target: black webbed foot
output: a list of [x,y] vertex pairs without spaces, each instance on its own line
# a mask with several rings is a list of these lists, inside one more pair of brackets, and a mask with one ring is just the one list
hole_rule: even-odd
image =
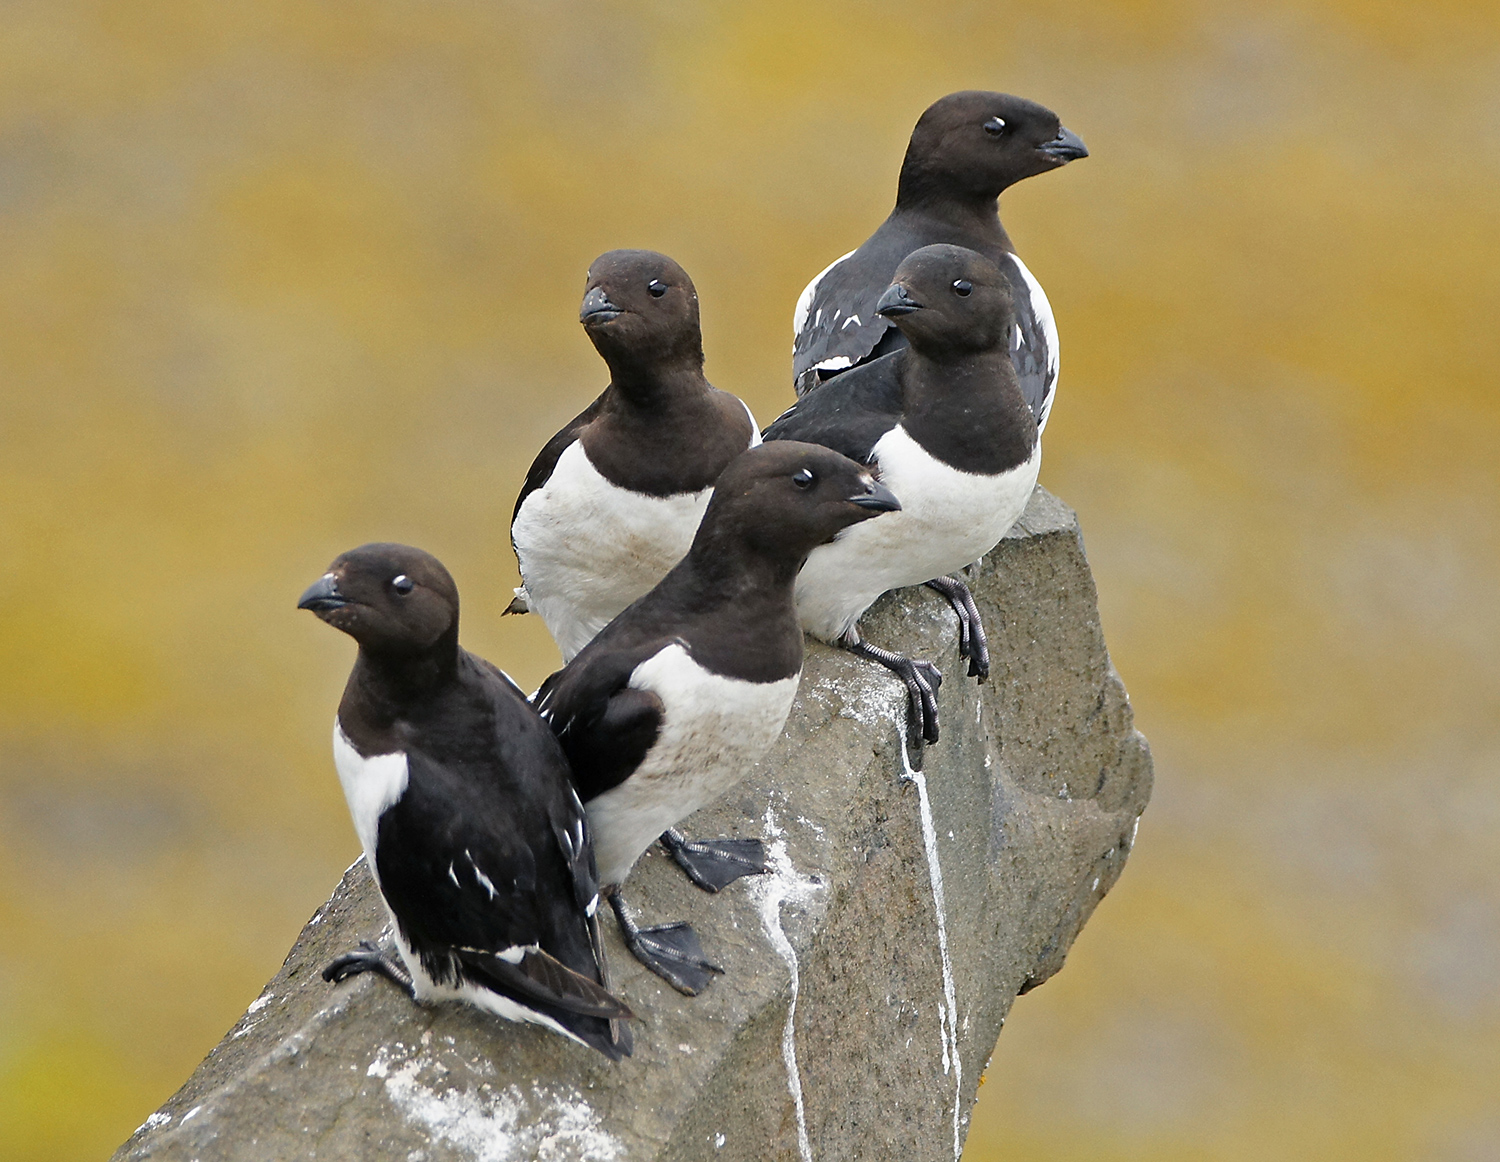
[[968,674],[982,683],[989,677],[990,658],[985,630],[977,606],[967,585],[956,577],[946,576],[930,580],[926,585],[944,596],[957,614],[959,623],[959,651],[961,657],[969,660]]
[[674,829],[669,829],[660,836],[660,841],[678,865],[697,886],[708,892],[716,893],[739,878],[750,875],[763,874],[768,871],[765,844],[757,839],[738,839],[728,838],[693,842]]
[[928,744],[936,744],[939,739],[938,711],[936,693],[942,682],[942,674],[933,663],[912,659],[855,639],[853,643],[842,643],[844,647],[858,656],[874,661],[895,673],[908,688],[911,716],[923,741]]
[[711,983],[714,975],[722,975],[725,969],[706,958],[695,930],[686,922],[680,921],[642,929],[628,917],[619,889],[615,889],[607,896],[618,921],[626,946],[639,961],[678,991],[689,996],[696,996]]
[[415,1000],[415,990],[411,976],[400,962],[383,951],[372,941],[360,941],[359,949],[337,957],[324,968],[321,975],[325,981],[337,983],[364,972],[374,972],[385,977],[397,985],[411,998]]

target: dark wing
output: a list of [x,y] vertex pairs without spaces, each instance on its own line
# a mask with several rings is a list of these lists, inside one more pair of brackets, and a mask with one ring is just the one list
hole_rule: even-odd
[[[561,825],[554,821],[554,834],[567,856],[576,901],[588,917],[588,930],[594,961],[598,969],[599,986],[609,1001],[619,1003],[611,994],[612,984],[599,923],[599,885],[591,838],[582,803],[576,792],[572,791],[571,798],[577,812],[571,824]],[[633,1038],[628,1027],[615,1017],[608,1027],[608,1041],[597,1043],[600,1049],[613,1059],[632,1054]],[[522,967],[535,976],[541,962],[523,962]],[[594,982],[590,979],[585,993],[592,993]]]
[[1011,285],[1015,312],[1015,325],[1009,338],[1009,349],[1023,395],[1036,417],[1039,430],[1044,428],[1053,399],[1058,372],[1058,337],[1050,304],[1040,285],[1014,254],[1009,254],[1001,265]]
[[[432,977],[442,982],[461,975],[548,1013],[606,1019],[628,1016],[628,1009],[609,995],[593,922],[598,889],[582,806],[572,788],[566,761],[549,729],[514,688],[470,656],[462,676],[473,708],[493,723],[493,735],[473,735],[468,714],[451,733],[432,727],[432,749],[407,749],[408,784],[401,798],[381,816],[376,858],[381,887],[409,942]],[[607,1024],[582,1029],[571,1026],[592,1043],[608,1035]]]
[[639,664],[662,648],[665,643],[614,646],[606,637],[619,618],[565,667],[548,678],[536,693],[536,709],[551,728],[566,755],[580,796],[585,802],[622,783],[635,771],[659,735],[664,707],[657,695],[627,686],[631,675]]
[[634,1015],[626,1005],[600,985],[571,969],[539,948],[529,948],[522,951],[518,963],[490,951],[462,947],[454,950],[456,958],[469,970],[469,975],[483,980],[497,991],[510,993],[578,1015],[612,1019],[629,1019]]
[[871,246],[875,239],[831,265],[809,284],[799,299],[794,318],[793,374],[799,397],[824,378],[865,360],[893,325],[874,311],[903,255],[886,253],[889,246]]
[[406,940],[434,981],[453,983],[463,980],[504,996],[559,1023],[592,1046],[615,1059],[629,1048],[612,1022],[630,1017],[630,1008],[609,993],[593,915],[579,905],[576,888],[555,833],[535,827],[531,802],[504,801],[469,770],[460,776],[418,752],[407,751],[409,782],[404,796],[381,817],[376,858],[380,884]]
[[795,440],[824,445],[864,465],[871,463],[875,443],[898,423],[902,413],[901,392],[898,370],[902,354],[897,352],[860,365],[833,378],[802,398],[773,422],[763,434],[764,441]]
[[545,484],[566,448],[577,438],[577,432],[597,416],[602,398],[602,393],[585,410],[575,417],[546,443],[531,465],[513,509],[512,523],[525,499],[533,492]]

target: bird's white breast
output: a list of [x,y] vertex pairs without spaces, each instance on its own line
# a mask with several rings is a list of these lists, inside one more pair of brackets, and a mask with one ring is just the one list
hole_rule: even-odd
[[687,552],[713,489],[659,497],[624,489],[608,481],[590,462],[580,441],[565,449],[546,483],[526,497],[511,527],[529,608],[540,615],[567,662],[624,608],[653,588]]
[[973,563],[994,547],[1020,516],[1034,488],[1040,464],[1040,443],[1026,462],[1006,472],[988,476],[960,471],[930,455],[899,424],[879,440],[874,450],[881,482],[900,499],[903,508],[845,529],[833,543],[815,548],[796,580],[798,617],[806,631],[831,642],[851,629],[868,606],[887,590],[923,583]]
[[740,780],[778,737],[794,700],[801,672],[770,683],[757,683],[711,673],[694,661],[683,646],[673,643],[635,668],[628,685],[657,694],[664,706],[661,733],[641,763],[626,782],[592,799],[586,806],[602,883],[620,883],[638,858],[664,830],[711,801]]
[[360,755],[336,719],[333,734],[334,759],[356,832],[360,840],[371,875],[379,882],[375,859],[379,819],[384,812],[401,798],[407,786],[409,773],[406,754],[399,752],[370,756]]

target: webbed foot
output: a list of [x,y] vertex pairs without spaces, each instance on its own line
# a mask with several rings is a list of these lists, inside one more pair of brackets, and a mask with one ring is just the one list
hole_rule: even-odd
[[338,983],[361,973],[374,972],[390,980],[397,985],[410,997],[415,999],[415,990],[411,975],[401,963],[370,941],[360,941],[359,949],[337,957],[322,970],[323,980],[333,983]]
[[727,838],[701,841],[689,840],[675,829],[669,829],[660,836],[660,841],[678,865],[697,886],[714,894],[741,877],[766,873],[768,869],[765,844],[760,840]]
[[943,680],[941,672],[930,662],[908,658],[855,639],[852,643],[839,643],[858,656],[874,661],[895,673],[907,687],[911,713],[923,742],[934,745],[939,739],[938,709],[935,695]]
[[641,929],[629,918],[620,892],[617,888],[607,894],[609,901],[618,921],[626,946],[639,961],[678,991],[689,996],[699,995],[711,982],[714,975],[722,975],[725,969],[705,957],[697,932],[687,923],[682,921]]

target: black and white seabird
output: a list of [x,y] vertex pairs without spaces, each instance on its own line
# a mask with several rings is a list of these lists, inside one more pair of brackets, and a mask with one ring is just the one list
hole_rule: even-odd
[[[798,569],[813,549],[901,505],[868,469],[827,448],[788,441],[744,452],[720,477],[688,554],[651,592],[629,607],[540,689],[535,701],[565,749],[588,813],[604,894],[614,908],[627,944],[640,960],[685,994],[701,992],[718,968],[705,958],[697,936],[685,922],[639,930],[627,913],[619,890],[634,863],[664,831],[738,782],[779,735],[796,694],[804,648],[792,594]],[[755,839],[676,847],[668,847],[700,885],[713,891],[742,874],[764,870],[764,851]]]
[[391,978],[418,1001],[461,1000],[508,1019],[540,1024],[616,1059],[630,1053],[629,1009],[611,994],[597,920],[598,886],[586,818],[558,742],[521,693],[499,669],[458,647],[458,592],[447,570],[431,555],[402,544],[370,544],[341,555],[302,596],[298,605],[356,639],[360,649],[339,707],[333,738],[335,762],[366,861],[394,921],[399,963],[370,943],[334,961],[323,973],[329,981],[372,970]]
[[513,512],[511,534],[523,581],[512,610],[538,612],[567,661],[624,608],[651,589],[687,553],[715,480],[733,458],[759,442],[758,425],[742,401],[713,387],[704,376],[698,298],[691,279],[675,261],[651,251],[617,250],[601,255],[590,267],[580,318],[588,336],[609,367],[612,379],[602,394],[547,443],[531,467]]
[[970,674],[984,679],[988,665],[980,616],[963,582],[943,575],[976,561],[993,548],[1021,515],[1035,485],[1041,462],[1038,420],[1021,391],[1005,342],[1012,323],[1011,283],[992,261],[977,252],[952,245],[931,245],[906,256],[874,308],[900,328],[908,345],[847,371],[804,396],[763,433],[768,445],[786,439],[824,444],[871,468],[902,499],[902,511],[874,524],[851,528],[834,543],[814,549],[796,581],[797,612],[807,632],[888,666],[906,682],[925,741],[937,742],[936,668],[861,642],[856,624],[865,610],[886,590],[928,582],[943,592],[960,612],[960,650],[970,661]]
[[941,98],[924,112],[914,128],[900,173],[896,203],[889,217],[862,246],[832,263],[805,288],[797,304],[794,321],[794,374],[798,396],[845,369],[885,354],[903,343],[902,335],[876,307],[905,256],[925,245],[947,243],[978,251],[999,266],[1011,285],[1015,314],[1007,339],[1020,387],[1043,429],[1054,397],[1058,372],[1058,337],[1051,307],[1039,283],[1019,258],[998,216],[998,198],[1006,188],[1025,178],[1050,171],[1089,154],[1080,138],[1060,125],[1057,115],[1033,102],[996,92],[962,91]]

